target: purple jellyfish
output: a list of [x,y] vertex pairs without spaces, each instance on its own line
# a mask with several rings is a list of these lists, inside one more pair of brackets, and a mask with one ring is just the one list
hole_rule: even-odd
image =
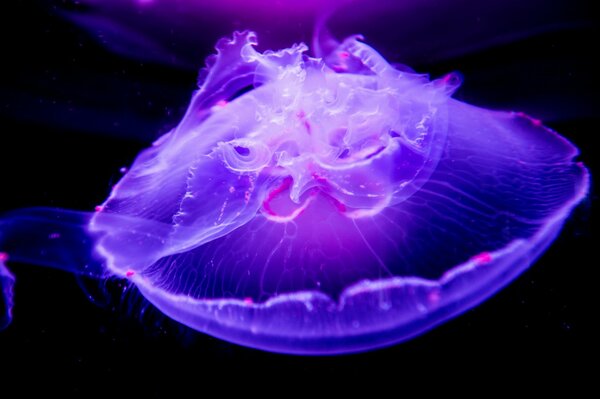
[[104,203],[93,214],[51,209],[28,209],[7,214],[0,222],[0,277],[10,317],[13,278],[3,264],[8,259],[34,262],[97,277],[117,276],[132,282],[146,299],[171,318],[197,330],[239,344],[270,351],[301,354],[332,354],[367,350],[407,340],[480,303],[524,271],[551,243],[572,210],[588,191],[588,173],[584,166],[574,160],[578,150],[568,141],[525,114],[485,110],[450,98],[460,81],[452,74],[431,82],[427,76],[395,68],[356,35],[339,43],[329,39],[315,44],[315,57],[307,56],[307,46],[301,43],[284,50],[257,52],[254,32],[236,32],[231,39],[221,39],[200,75],[200,86],[180,124],[141,153]]

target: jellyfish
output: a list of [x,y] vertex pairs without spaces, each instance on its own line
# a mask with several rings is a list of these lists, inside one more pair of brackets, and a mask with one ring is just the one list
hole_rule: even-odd
[[278,51],[258,52],[256,34],[248,30],[220,40],[199,75],[199,86],[180,124],[143,151],[94,213],[46,208],[15,210],[0,218],[0,277],[8,322],[11,318],[13,277],[5,265],[12,260],[45,265],[96,278],[118,277],[128,281],[152,304],[169,317],[193,329],[238,344],[275,352],[318,355],[364,351],[408,340],[481,303],[528,268],[551,245],[573,208],[585,197],[588,189],[588,170],[575,159],[579,151],[565,139],[526,114],[483,109],[451,98],[461,81],[455,73],[436,79],[391,65],[358,34],[338,42],[325,32],[313,44],[313,57],[303,43]]

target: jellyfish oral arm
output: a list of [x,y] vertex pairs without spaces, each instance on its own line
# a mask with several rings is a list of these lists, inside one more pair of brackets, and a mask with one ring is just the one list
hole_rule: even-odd
[[16,263],[28,263],[60,269],[87,277],[100,278],[107,276],[102,259],[94,252],[95,237],[88,232],[88,225],[92,216],[92,212],[79,212],[53,208],[30,208],[13,211],[0,216],[0,287],[2,291],[4,301],[4,325],[8,324],[12,316],[14,277],[7,267],[7,262]]

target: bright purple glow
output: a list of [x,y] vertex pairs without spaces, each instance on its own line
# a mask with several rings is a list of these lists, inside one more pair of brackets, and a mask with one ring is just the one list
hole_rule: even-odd
[[[267,12],[274,13],[279,12],[288,14],[291,12],[312,12],[323,7],[322,1],[318,0],[306,0],[302,1],[292,0],[222,0],[213,2],[209,2],[200,0],[182,0],[174,7],[179,7],[189,10],[204,9],[209,8],[228,11],[233,10],[238,10],[241,12],[253,11],[258,12]],[[153,7],[160,7],[173,8],[174,5],[172,0],[121,0],[116,4],[121,7],[127,7],[131,5],[137,6],[142,8]],[[83,3],[96,6],[102,6],[108,3],[104,0],[82,0]],[[338,6],[345,3],[350,3],[354,0],[330,0],[331,6],[336,5]]]
[[[170,317],[200,331],[244,345],[272,351],[305,354],[341,353],[371,349],[411,338],[484,300],[527,268],[552,242],[572,209],[588,192],[587,169],[572,160],[578,151],[566,140],[525,115],[481,109],[449,98],[459,82],[453,74],[432,82],[425,76],[394,69],[377,52],[353,36],[338,44],[329,39],[316,43],[317,58],[308,57],[303,43],[277,52],[256,52],[254,33],[244,32],[220,41],[201,74],[201,85],[180,125],[140,154],[107,199],[90,217],[62,211],[24,211],[5,220],[3,247],[9,255],[97,276],[114,275],[126,278],[138,287],[146,298]],[[90,261],[57,249],[74,245],[83,253],[79,228],[94,242],[91,246],[103,267],[91,270]],[[4,244],[33,229],[47,255],[41,260],[30,244]],[[0,277],[10,278],[0,259]]]

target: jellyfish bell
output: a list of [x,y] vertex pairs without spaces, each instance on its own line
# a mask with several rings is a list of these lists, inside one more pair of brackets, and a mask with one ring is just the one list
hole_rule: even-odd
[[[43,209],[18,211],[0,221],[0,250],[12,259],[31,261],[99,277],[117,276],[130,280],[150,302],[170,317],[197,330],[240,344],[271,351],[304,354],[330,354],[368,350],[409,339],[481,302],[522,272],[554,239],[571,210],[587,193],[588,171],[573,159],[578,151],[568,141],[524,115],[477,108],[450,98],[458,83],[454,74],[431,82],[426,76],[395,68],[357,36],[318,48],[319,57],[309,57],[304,43],[279,51],[258,52],[253,32],[236,32],[231,39],[221,39],[200,76],[200,85],[181,124],[143,151],[97,211],[92,214]],[[0,277],[7,288],[14,281],[5,267],[0,265]]]

